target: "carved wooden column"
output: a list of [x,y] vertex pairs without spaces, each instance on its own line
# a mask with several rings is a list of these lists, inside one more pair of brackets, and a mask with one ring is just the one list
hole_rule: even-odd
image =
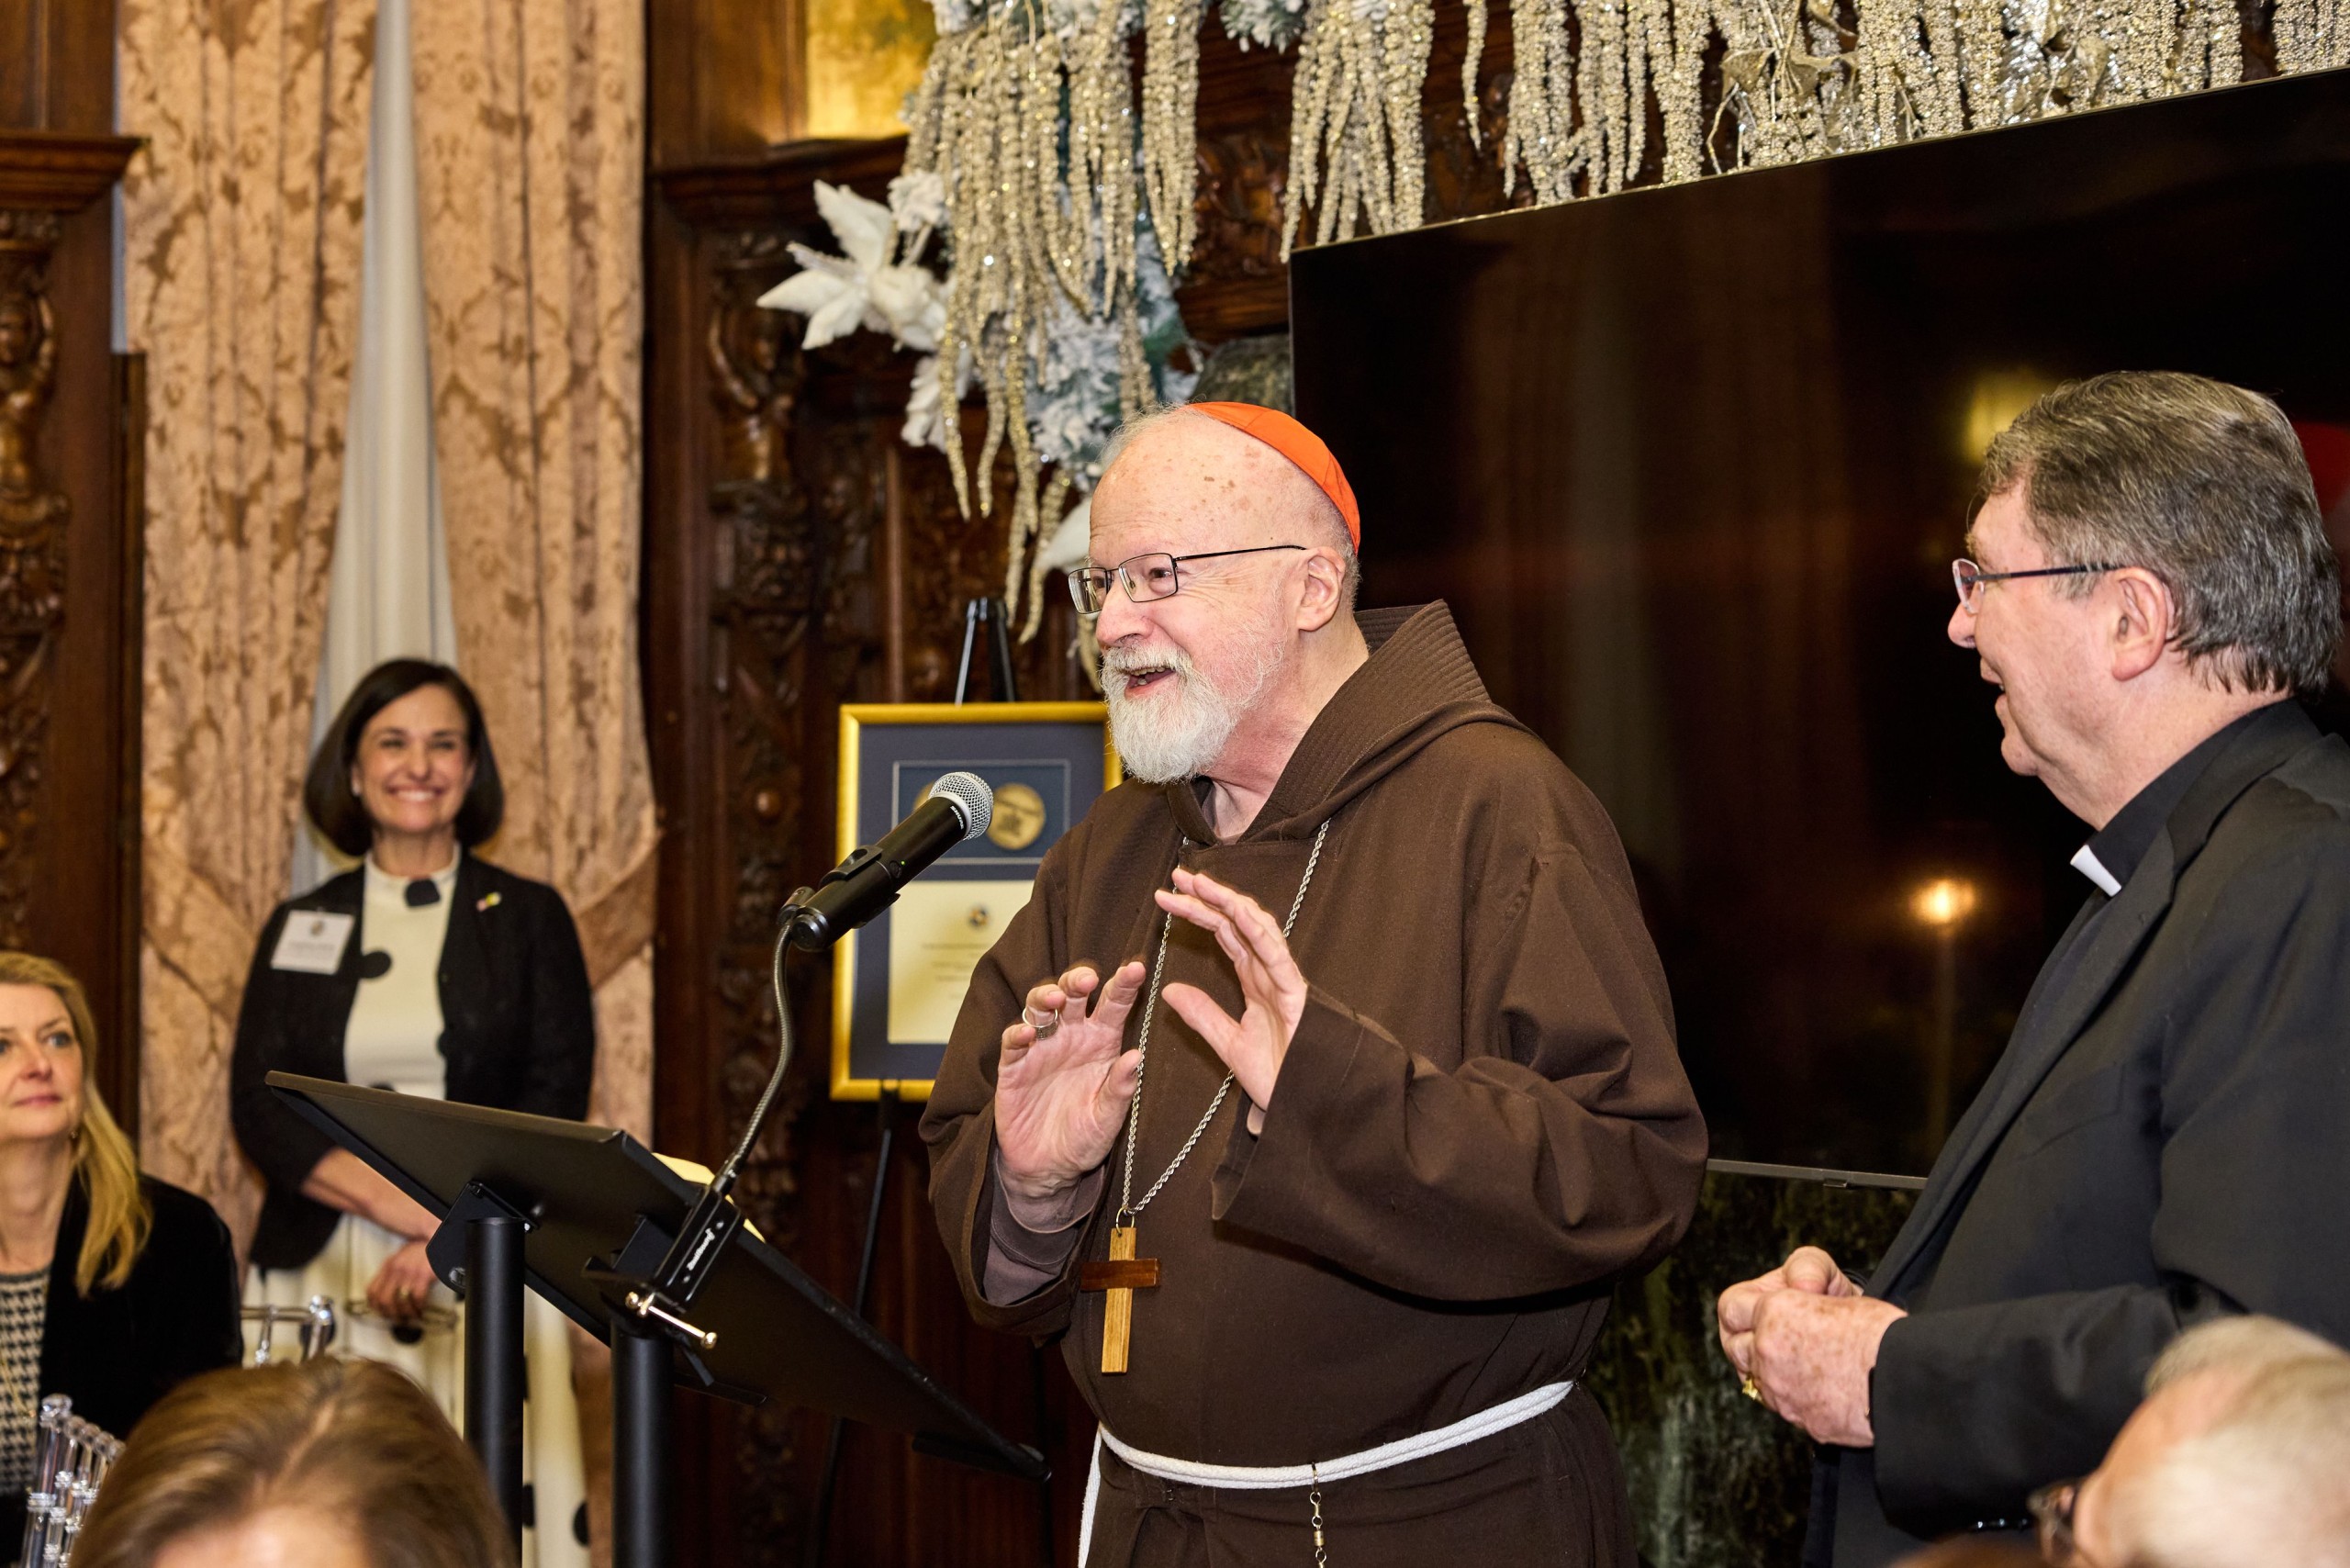
[[51,694],[48,667],[62,619],[66,563],[66,524],[73,507],[40,462],[39,435],[55,389],[59,342],[45,273],[60,232],[58,217],[49,211],[0,208],[0,945],[21,947],[29,941],[29,909]]
[[103,202],[138,145],[126,138],[0,130],[0,945],[38,949],[66,961],[90,986],[105,1046],[96,1055],[102,1093],[131,1116],[136,1077],[126,1004],[134,992],[122,961],[126,845],[120,811],[136,769],[126,766],[124,694],[136,687],[135,543],[123,527],[123,381],[111,354],[110,230]]

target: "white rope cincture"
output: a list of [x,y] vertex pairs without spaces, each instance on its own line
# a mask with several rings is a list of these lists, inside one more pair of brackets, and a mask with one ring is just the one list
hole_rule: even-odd
[[1574,1390],[1574,1380],[1565,1380],[1542,1386],[1441,1428],[1328,1461],[1284,1466],[1259,1467],[1210,1464],[1158,1455],[1134,1447],[1098,1426],[1088,1477],[1078,1560],[1080,1568],[1088,1560],[1101,1484],[1101,1451],[1105,1445],[1135,1470],[1164,1481],[1233,1490],[1270,1490],[1304,1486],[1372,1473],[1462,1447],[1546,1414],[1562,1402]]

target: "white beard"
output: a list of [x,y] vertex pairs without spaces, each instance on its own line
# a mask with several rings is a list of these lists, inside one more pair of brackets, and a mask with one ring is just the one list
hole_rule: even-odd
[[[1242,719],[1283,663],[1283,648],[1259,642],[1246,691],[1227,692],[1217,688],[1180,647],[1158,653],[1116,647],[1103,651],[1103,685],[1113,740],[1126,773],[1145,781],[1161,783],[1197,777],[1221,755]],[[1141,700],[1126,696],[1126,671],[1164,667],[1176,689]]]

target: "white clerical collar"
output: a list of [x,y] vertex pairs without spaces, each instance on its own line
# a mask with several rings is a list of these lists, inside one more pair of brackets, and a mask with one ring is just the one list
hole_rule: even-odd
[[2090,845],[2085,844],[2071,859],[2071,865],[2109,897],[2118,896],[2121,890],[2121,884],[2098,857]]

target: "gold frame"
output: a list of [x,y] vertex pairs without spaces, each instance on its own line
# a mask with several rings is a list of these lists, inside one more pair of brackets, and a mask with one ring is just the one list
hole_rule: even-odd
[[[837,857],[844,859],[859,846],[856,817],[862,731],[866,725],[931,725],[951,723],[1101,723],[1102,730],[1104,794],[1123,780],[1123,767],[1110,737],[1105,704],[1098,701],[1025,701],[1022,702],[845,704],[840,708],[839,760],[836,781]],[[848,1073],[856,975],[856,943],[854,932],[835,946],[830,1095],[836,1101],[876,1101],[887,1086],[903,1099],[927,1101],[933,1081],[853,1079]]]

